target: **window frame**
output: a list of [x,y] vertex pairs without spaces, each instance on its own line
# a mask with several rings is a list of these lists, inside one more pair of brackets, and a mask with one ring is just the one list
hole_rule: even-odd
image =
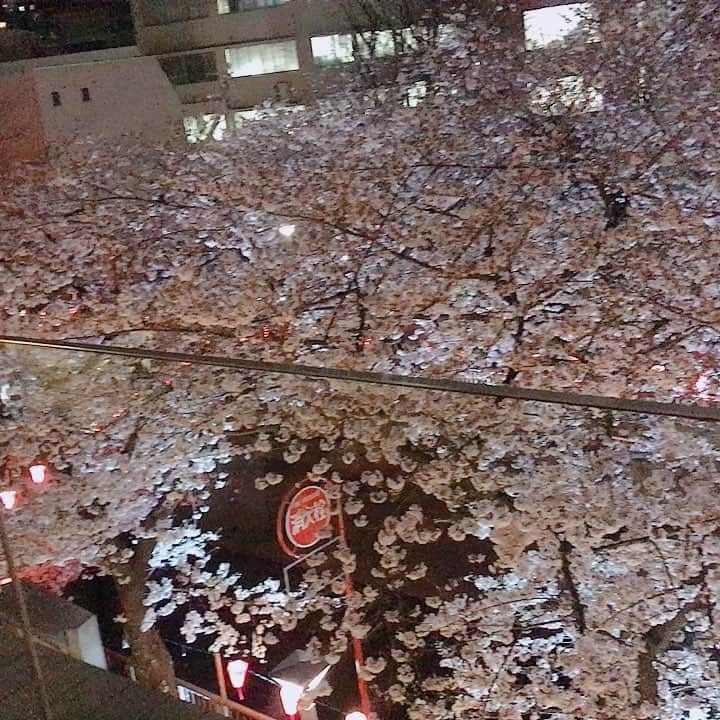
[[[217,14],[220,16],[236,14],[236,13],[251,12],[257,10],[273,9],[288,4],[291,0],[216,0]],[[238,4],[245,2],[253,5],[250,7],[231,7],[232,4]],[[265,2],[268,4],[259,4]],[[226,7],[229,9],[222,9]]]
[[[588,26],[581,21],[583,13],[587,13],[597,21],[596,8],[591,0],[568,0],[558,3],[538,5],[524,8],[522,12],[523,40],[526,52],[533,52],[557,48],[562,48],[576,44],[581,40],[572,37],[577,33],[582,36],[581,45],[592,44],[601,41],[597,27]],[[562,12],[566,12],[571,8],[579,6],[579,21],[578,25],[562,28],[563,32],[555,37],[551,38],[544,42],[528,34],[533,30],[527,26],[526,18],[539,17],[543,13],[557,13],[557,23],[562,17]],[[561,23],[567,25],[571,23]]]
[[[258,77],[290,72],[296,72],[300,70],[300,65],[297,42],[294,37],[256,43],[247,43],[226,47],[224,50],[227,73],[228,77],[235,79],[241,78]],[[254,72],[238,74],[233,74],[231,55],[234,52],[263,47],[272,47],[274,46],[287,46],[292,48],[294,57],[294,66],[280,69],[276,69],[264,70],[260,72]]]

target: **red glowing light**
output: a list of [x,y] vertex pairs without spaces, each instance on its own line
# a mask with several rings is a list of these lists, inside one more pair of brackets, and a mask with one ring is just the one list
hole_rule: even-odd
[[9,490],[0,492],[0,501],[7,510],[10,510],[14,508],[17,502],[17,492],[13,490]]
[[235,660],[228,663],[227,668],[231,683],[236,690],[238,694],[239,699],[244,699],[244,695],[243,691],[246,680],[249,667],[249,663],[243,660]]
[[46,479],[46,475],[47,469],[45,465],[40,464],[34,465],[29,468],[30,475],[33,482],[34,483],[39,485],[44,483]]

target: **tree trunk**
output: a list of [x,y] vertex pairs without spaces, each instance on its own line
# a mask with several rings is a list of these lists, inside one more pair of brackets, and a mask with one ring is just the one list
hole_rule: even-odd
[[149,563],[155,544],[155,540],[141,540],[134,546],[135,554],[128,563],[117,567],[115,574],[116,586],[123,613],[126,619],[124,627],[125,637],[130,647],[131,655],[131,663],[135,671],[137,682],[145,687],[176,695],[176,681],[172,659],[156,629],[142,632],[142,625],[145,613],[143,602],[145,591],[145,583]]

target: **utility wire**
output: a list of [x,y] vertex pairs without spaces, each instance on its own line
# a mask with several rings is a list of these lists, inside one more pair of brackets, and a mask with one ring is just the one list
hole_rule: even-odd
[[0,335],[1,344],[100,354],[161,361],[213,366],[230,369],[299,376],[314,379],[334,380],[360,384],[371,384],[486,397],[514,399],[522,401],[585,407],[651,415],[665,416],[705,421],[720,421],[720,409],[681,403],[631,399],[547,390],[434,378],[286,363],[260,361],[230,357],[170,352],[148,349],[86,343],[62,340],[51,340],[14,336]]

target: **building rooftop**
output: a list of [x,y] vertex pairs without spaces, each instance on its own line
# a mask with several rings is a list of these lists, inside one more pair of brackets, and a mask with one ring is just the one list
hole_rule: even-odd
[[[92,613],[60,597],[51,594],[30,583],[23,583],[24,596],[33,628],[41,635],[53,635],[66,630],[79,628],[93,617]],[[14,591],[12,585],[5,585],[0,591],[0,622],[18,625],[19,621]]]
[[[37,645],[47,686],[54,720],[211,720],[218,716],[207,714],[192,706],[184,704],[172,697],[145,689],[125,678],[96,668],[68,656]],[[0,703],[2,720],[35,720],[43,716],[35,688],[31,664],[26,654],[22,639],[6,628],[0,628]]]

